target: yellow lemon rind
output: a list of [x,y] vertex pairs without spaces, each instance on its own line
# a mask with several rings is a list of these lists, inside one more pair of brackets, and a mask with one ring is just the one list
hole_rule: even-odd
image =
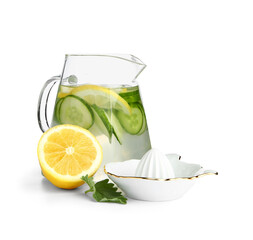
[[[94,135],[87,130],[78,126],[73,125],[69,124],[62,124],[64,125],[59,125],[52,128],[51,128],[44,133],[40,139],[39,142],[37,150],[39,161],[42,171],[44,175],[51,183],[60,188],[69,189],[71,189],[76,188],[80,186],[84,183],[80,178],[85,175],[88,174],[88,176],[93,176],[96,172],[100,166],[102,162],[103,155],[101,146],[97,140]],[[58,173],[52,168],[48,165],[45,159],[43,148],[45,143],[46,143],[48,137],[52,132],[61,130],[61,129],[65,128],[72,129],[76,131],[78,128],[78,131],[83,133],[91,139],[93,143],[97,150],[97,154],[96,158],[93,162],[92,166],[87,170],[89,171],[84,171],[81,173],[75,176],[66,175],[62,175]]]

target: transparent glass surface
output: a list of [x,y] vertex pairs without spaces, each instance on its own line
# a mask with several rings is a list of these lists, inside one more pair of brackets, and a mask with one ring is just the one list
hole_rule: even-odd
[[54,110],[53,120],[51,126],[62,124],[75,124],[87,129],[94,134],[101,145],[103,150],[103,161],[101,166],[96,175],[96,179],[103,178],[103,168],[105,163],[116,161],[122,161],[130,159],[140,159],[151,147],[146,117],[142,101],[138,84],[136,79],[146,65],[137,58],[131,55],[66,55],[65,62],[56,100]]

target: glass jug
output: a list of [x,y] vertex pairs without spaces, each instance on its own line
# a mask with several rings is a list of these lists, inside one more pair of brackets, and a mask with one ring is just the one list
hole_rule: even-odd
[[[140,159],[151,147],[149,135],[145,113],[136,79],[146,66],[145,64],[136,57],[131,55],[66,55],[62,75],[54,77],[46,82],[40,94],[38,105],[38,122],[41,129],[44,132],[50,127],[61,124],[71,124],[78,125],[88,130],[95,135],[102,147],[103,151],[103,161],[97,175],[101,174],[104,164],[115,161],[122,161],[130,159]],[[59,81],[59,86],[54,108],[53,118],[50,125],[48,122],[47,115],[47,102],[51,89]]]

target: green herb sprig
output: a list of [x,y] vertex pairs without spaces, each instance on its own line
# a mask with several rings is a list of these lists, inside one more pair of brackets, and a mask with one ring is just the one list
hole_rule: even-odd
[[109,179],[107,179],[100,181],[96,183],[93,181],[93,177],[88,177],[88,175],[84,176],[82,176],[81,179],[87,183],[90,188],[90,189],[85,192],[85,194],[89,192],[93,192],[93,198],[98,202],[110,202],[122,204],[126,204],[127,202],[127,198],[124,197],[121,192],[118,192],[117,189],[113,183],[109,183]]

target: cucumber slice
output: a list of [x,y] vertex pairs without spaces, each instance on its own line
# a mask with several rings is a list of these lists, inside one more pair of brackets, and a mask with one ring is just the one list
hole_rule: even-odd
[[94,119],[95,117],[94,127],[96,126],[100,131],[108,137],[110,144],[112,140],[112,135],[114,135],[117,140],[121,145],[122,143],[122,136],[124,131],[115,114],[116,113],[111,112],[107,112],[103,109],[100,108],[95,105],[92,105],[92,109],[94,110]]
[[62,98],[58,100],[55,107],[55,115],[58,122],[60,123],[60,116],[59,115],[60,107],[63,101],[63,98]]
[[111,123],[113,127],[113,134],[117,140],[120,144],[121,146],[122,144],[122,142],[124,130],[121,125],[115,113],[113,111],[111,114]]
[[129,103],[137,102],[141,100],[139,92],[139,90],[135,90],[135,91],[126,92],[122,93],[119,93],[120,96]]
[[138,103],[132,103],[130,104],[131,110],[131,114],[126,114],[121,111],[120,110],[117,114],[117,116],[123,128],[130,134],[135,135],[139,133],[142,128],[144,115],[143,114],[142,110],[140,108]]
[[110,144],[112,138],[113,128],[110,122],[107,114],[104,110],[100,108],[95,105],[92,105],[92,109],[94,110],[95,124],[103,134],[104,134],[108,137]]
[[140,134],[144,133],[147,128],[147,124],[146,117],[143,106],[140,104],[138,104],[140,109],[141,109],[143,116],[143,122],[142,127],[138,134],[138,135],[142,135]]
[[86,101],[76,96],[72,95],[67,95],[63,100],[60,106],[59,113],[59,118],[61,123],[64,124],[71,124],[80,126],[86,129],[88,129],[93,125],[94,121],[94,116],[93,112],[91,108],[87,103]]

